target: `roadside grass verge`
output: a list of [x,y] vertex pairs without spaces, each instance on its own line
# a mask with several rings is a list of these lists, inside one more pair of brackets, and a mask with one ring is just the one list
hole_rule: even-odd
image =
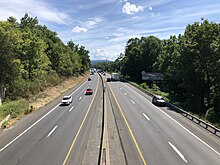
[[2,127],[3,129],[12,125],[17,122],[17,120],[21,119],[23,116],[28,114],[39,109],[55,99],[65,92],[81,82],[89,75],[89,72],[85,73],[85,74],[73,77],[66,78],[64,77],[61,82],[59,79],[59,83],[54,83],[49,86],[49,85],[36,94],[30,93],[32,94],[28,94],[28,98],[23,97],[25,98],[18,97],[15,101],[7,99],[0,107],[0,121],[2,121],[6,116],[10,114],[11,115],[9,121],[3,123]]
[[16,118],[23,114],[27,113],[29,110],[29,104],[26,100],[22,99],[21,100],[13,101],[12,101],[5,103],[1,106],[0,107],[0,120],[4,119],[8,114],[11,114],[11,118]]

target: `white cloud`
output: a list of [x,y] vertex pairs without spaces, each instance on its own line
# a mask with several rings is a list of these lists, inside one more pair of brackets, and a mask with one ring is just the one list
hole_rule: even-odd
[[91,50],[90,51],[90,55],[91,59],[95,60],[98,59],[104,60],[107,59],[111,59],[115,56],[113,55],[108,51],[105,49],[93,49]]
[[14,0],[1,0],[0,3],[0,20],[5,20],[9,17],[12,16],[18,19],[19,19],[24,16],[25,13],[27,13],[32,17],[36,17],[37,15],[38,20],[44,22],[52,22],[60,24],[67,24],[69,16],[65,13],[57,10],[50,5],[46,3],[41,1],[29,0],[16,1]]
[[87,29],[91,29],[92,28],[96,25],[102,22],[103,22],[103,18],[99,17],[95,17],[93,18],[89,18],[88,21],[82,22],[81,21],[82,26],[86,27]]
[[121,3],[129,1],[127,0],[120,0],[119,2]]
[[80,22],[80,26],[75,26],[72,30],[73,32],[77,32],[77,33],[81,32],[85,32],[88,31],[88,30],[93,28],[98,24],[104,21],[103,20],[101,17],[93,17],[95,18],[90,18],[86,21],[84,22]]
[[147,8],[150,10],[151,12],[153,9],[151,6]]
[[76,26],[71,30],[74,32],[78,33],[82,32],[86,32],[88,29],[82,27]]
[[136,12],[144,11],[144,7],[142,6],[138,6],[134,4],[132,4],[128,2],[126,2],[126,3],[122,8],[122,12],[130,15],[133,14],[138,13]]

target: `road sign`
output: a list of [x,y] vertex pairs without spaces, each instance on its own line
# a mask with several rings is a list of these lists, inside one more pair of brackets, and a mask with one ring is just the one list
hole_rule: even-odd
[[142,80],[147,81],[162,81],[163,79],[163,74],[159,73],[146,73],[142,74]]

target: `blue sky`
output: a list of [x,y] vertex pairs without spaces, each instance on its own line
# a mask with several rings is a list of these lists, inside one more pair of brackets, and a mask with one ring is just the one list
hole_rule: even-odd
[[91,60],[100,59],[116,60],[120,53],[124,53],[125,47],[128,40],[133,37],[137,37],[153,35],[162,39],[167,39],[171,35],[183,34],[185,28],[188,24],[192,24],[196,21],[200,21],[202,17],[214,22],[220,23],[220,0],[0,0],[0,20],[6,20],[10,16],[16,17],[18,20],[26,13],[33,17],[37,17],[40,24],[44,24],[50,29],[57,32],[58,36],[66,43],[71,40],[78,44],[86,47],[90,52],[90,56]]

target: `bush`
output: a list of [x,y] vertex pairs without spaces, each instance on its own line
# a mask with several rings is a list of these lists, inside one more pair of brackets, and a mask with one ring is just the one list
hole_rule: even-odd
[[165,100],[169,101],[169,93],[167,93],[160,91],[160,88],[155,84],[153,84],[149,87],[146,83],[142,83],[141,85],[140,83],[140,87],[141,87],[149,92],[153,94],[162,96]]
[[5,103],[1,106],[0,107],[0,118],[4,118],[9,114],[11,114],[11,117],[14,118],[18,117],[18,116],[23,114],[29,109],[29,105],[27,101],[23,100],[19,100],[17,101],[13,101],[6,103]]
[[220,114],[216,113],[213,108],[211,108],[206,111],[206,116],[205,117],[207,120],[212,122],[213,123],[220,123]]
[[52,72],[53,73],[48,74],[47,77],[44,78],[40,77],[38,79],[30,80],[26,80],[22,78],[19,78],[13,82],[8,90],[6,90],[6,96],[13,100],[21,99],[22,98],[29,99],[34,95],[35,95],[44,90],[45,90],[46,87],[53,86],[57,85],[61,83],[61,79],[57,74]]

